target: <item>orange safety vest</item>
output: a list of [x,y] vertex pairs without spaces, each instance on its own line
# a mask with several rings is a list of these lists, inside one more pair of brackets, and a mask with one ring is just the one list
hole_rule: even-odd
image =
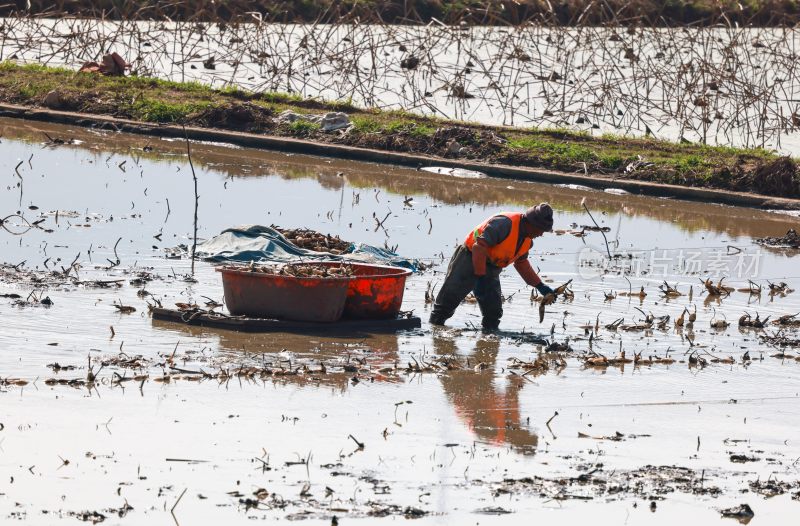
[[491,217],[486,220],[467,235],[464,244],[471,251],[477,239],[481,235],[488,224],[495,217],[500,216],[504,216],[510,219],[512,223],[511,231],[505,239],[496,245],[488,248],[488,256],[491,263],[496,266],[502,268],[509,266],[527,252],[529,251],[532,245],[532,240],[526,236],[518,250],[517,247],[517,242],[519,238],[520,224],[523,217],[523,213],[515,213],[505,212]]

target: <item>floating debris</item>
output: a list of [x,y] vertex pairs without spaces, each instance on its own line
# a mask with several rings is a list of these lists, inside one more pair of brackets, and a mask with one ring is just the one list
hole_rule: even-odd
[[734,289],[730,287],[723,286],[723,282],[724,278],[721,278],[715,286],[710,279],[700,280],[703,284],[707,291],[710,296],[720,297],[724,297],[729,295]]
[[800,313],[796,313],[791,315],[784,315],[779,317],[773,321],[773,324],[785,326],[800,326],[800,318],[798,318]]
[[755,514],[748,504],[742,504],[735,507],[720,510],[722,517],[735,519],[744,524],[748,524]]
[[767,237],[754,239],[757,243],[771,247],[782,248],[800,249],[800,236],[795,229],[789,229],[785,235],[780,237]]
[[757,312],[755,318],[752,318],[749,313],[745,313],[739,318],[738,325],[739,327],[743,327],[763,329],[765,325],[771,317],[769,316],[762,320]]
[[668,298],[674,298],[679,297],[683,295],[677,288],[677,283],[675,286],[671,286],[665,281],[662,283],[664,284],[659,286],[659,289],[664,296]]
[[781,282],[776,284],[774,283],[768,282],[769,292],[770,297],[777,295],[783,297],[792,292],[794,292],[794,289],[790,288],[787,283]]

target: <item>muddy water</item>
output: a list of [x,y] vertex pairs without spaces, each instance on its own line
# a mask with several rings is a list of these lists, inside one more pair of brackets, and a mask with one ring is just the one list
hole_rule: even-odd
[[[701,293],[699,278],[725,276],[731,285],[785,281],[794,289],[800,282],[796,256],[756,246],[753,237],[782,234],[799,220],[775,213],[493,179],[462,179],[405,169],[193,143],[193,158],[199,181],[199,235],[207,238],[232,225],[255,223],[311,228],[370,244],[396,246],[399,253],[439,264],[409,281],[403,306],[426,318],[425,289],[440,282],[448,256],[465,232],[492,212],[547,200],[556,208],[556,229],[592,223],[579,204],[584,197],[597,220],[611,229],[606,235],[634,290],[644,285],[647,298],[605,300],[604,293],[628,291],[625,278],[585,265],[606,251],[602,235],[549,235],[535,242],[535,265],[556,285],[573,278],[574,299],[551,306],[542,325],[527,288],[511,269],[501,278],[506,301],[502,337],[480,335],[469,327],[480,322],[478,307],[465,303],[444,330],[423,329],[390,336],[360,335],[350,338],[286,335],[245,335],[151,321],[146,304],[222,300],[221,283],[211,264],[198,263],[194,283],[185,281],[190,262],[165,258],[164,248],[190,243],[193,204],[191,175],[182,142],[1,120],[2,215],[18,212],[40,227],[25,231],[18,218],[9,218],[0,233],[3,261],[30,274],[4,267],[0,293],[51,298],[52,306],[0,298],[0,376],[30,383],[4,386],[0,395],[0,514],[32,524],[74,523],[83,511],[103,513],[108,524],[245,523],[251,518],[304,519],[313,524],[375,523],[423,513],[420,524],[527,523],[530,519],[665,524],[678,520],[713,521],[719,510],[746,502],[756,511],[754,524],[788,524],[797,514],[798,442],[800,362],[777,358],[755,331],[735,327],[741,313],[778,316],[800,311],[800,294],[754,297],[738,292],[718,302]],[[263,363],[308,364],[308,373],[260,380],[190,381],[180,374],[163,383],[171,355],[178,369],[209,371]],[[511,359],[533,360],[538,348],[519,339],[522,330],[569,342],[574,350],[562,371],[524,375],[509,368]],[[590,346],[582,326],[599,316],[600,327],[592,349],[611,358],[620,350],[675,358],[674,364],[585,369],[580,358]],[[109,364],[93,389],[46,384],[47,378],[85,379],[89,362],[140,355],[149,379],[115,384],[113,375],[137,374]],[[678,489],[660,493],[640,470],[647,465],[693,469],[692,488],[720,488],[720,494]],[[378,374],[365,371],[454,356],[463,369],[439,374]],[[645,316],[635,309],[673,317],[664,330],[611,332],[602,326],[620,318],[633,325]],[[567,482],[590,471],[595,476],[626,476],[623,491],[598,492],[599,485]],[[796,485],[784,494],[768,499],[749,490],[749,483],[770,478]],[[80,285],[32,271],[66,267],[77,257]],[[686,307],[698,308],[694,330],[675,330],[672,321]],[[567,480],[539,490],[503,481],[525,477]],[[656,288],[665,278],[685,295],[666,302]],[[129,282],[142,271],[153,275],[143,299]],[[346,361],[362,360],[361,373],[342,372]],[[47,145],[43,132],[76,144]],[[121,286],[97,288],[92,280],[121,280]],[[689,353],[709,361],[706,367],[689,366]],[[732,327],[714,331],[711,320],[728,319]],[[731,463],[732,453],[759,459],[748,463]],[[385,233],[372,218],[389,213]],[[113,303],[136,307],[134,313],[120,314]],[[710,362],[731,355],[735,364]],[[77,369],[53,372],[51,364]],[[600,440],[620,432],[623,440]],[[644,480],[640,493],[629,490]]]

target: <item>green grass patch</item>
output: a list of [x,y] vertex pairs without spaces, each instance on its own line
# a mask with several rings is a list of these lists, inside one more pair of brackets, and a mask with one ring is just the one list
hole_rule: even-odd
[[414,123],[409,121],[403,120],[394,120],[385,124],[383,128],[386,133],[393,134],[407,132],[414,128]]
[[384,131],[391,134],[398,133],[407,133],[413,137],[420,138],[430,138],[436,133],[437,127],[407,119],[400,119],[398,120],[392,120],[384,125]]
[[23,70],[31,72],[52,74],[57,73],[74,75],[75,71],[60,67],[54,67],[38,64],[31,64],[19,65],[12,61],[7,60],[0,63],[0,71],[7,72],[11,72],[19,70]]
[[598,158],[604,168],[612,170],[617,170],[623,167],[626,163],[626,159],[618,154],[614,153],[603,153],[598,156]]
[[581,144],[577,144],[566,142],[558,142],[538,137],[523,136],[509,139],[508,146],[513,149],[523,150],[531,155],[544,158],[546,160],[557,161],[565,163],[592,162],[598,160],[593,150]]
[[707,164],[707,160],[698,155],[686,155],[676,158],[672,163],[678,173],[685,174],[695,174],[704,169]]
[[197,112],[210,107],[212,103],[184,103],[168,102],[146,98],[141,98],[132,104],[131,109],[131,117],[150,122],[169,123],[178,122],[183,120],[190,115]]
[[258,95],[259,99],[269,103],[278,104],[292,104],[301,102],[305,99],[298,95],[279,92],[266,92]]
[[428,138],[432,137],[436,132],[436,128],[428,125],[422,124],[416,124],[410,131],[410,135],[420,138]]
[[301,119],[298,119],[288,124],[287,127],[290,132],[295,135],[302,136],[308,136],[320,130],[321,124]]
[[36,99],[41,98],[53,89],[54,89],[54,85],[49,83],[39,84],[32,84],[25,84],[18,87],[18,95],[23,98],[30,99]]
[[356,116],[351,118],[351,122],[353,126],[353,131],[362,134],[376,133],[380,132],[382,128],[380,123],[375,118],[368,116]]

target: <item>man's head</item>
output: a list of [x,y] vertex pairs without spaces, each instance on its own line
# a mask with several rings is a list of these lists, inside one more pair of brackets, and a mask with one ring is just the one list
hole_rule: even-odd
[[548,203],[542,203],[530,208],[526,211],[524,216],[526,225],[526,235],[532,238],[540,237],[545,232],[552,231],[553,223],[553,211],[551,207]]

